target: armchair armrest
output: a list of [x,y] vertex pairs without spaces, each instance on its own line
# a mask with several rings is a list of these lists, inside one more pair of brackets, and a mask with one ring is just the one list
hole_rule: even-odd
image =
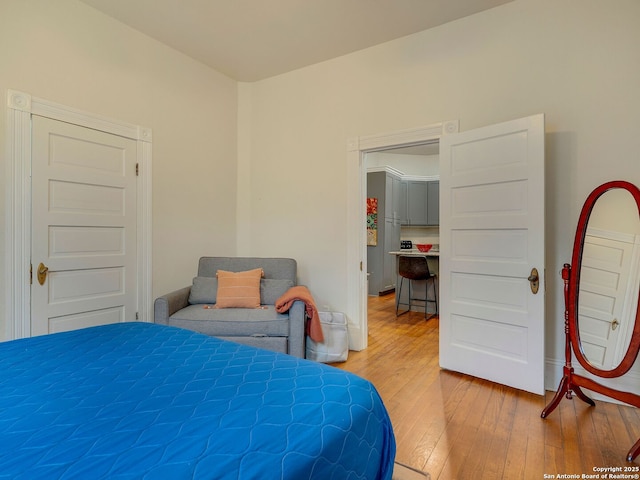
[[294,302],[289,311],[289,354],[296,357],[305,358],[306,352],[306,324],[305,303],[299,300]]
[[156,299],[154,303],[154,322],[160,324],[168,325],[168,318],[179,310],[188,306],[188,302],[191,286],[190,286],[171,292]]

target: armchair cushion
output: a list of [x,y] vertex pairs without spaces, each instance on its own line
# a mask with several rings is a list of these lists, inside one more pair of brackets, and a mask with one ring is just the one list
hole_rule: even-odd
[[249,336],[259,334],[270,336],[289,336],[289,316],[277,313],[273,305],[265,306],[259,309],[252,309],[250,316],[245,309],[239,308],[220,309],[206,308],[202,305],[191,305],[171,315],[170,319],[174,325],[186,328],[197,327],[200,332],[222,337],[231,336]]
[[218,286],[218,279],[211,277],[194,277],[189,297],[189,304],[215,304]]
[[283,279],[261,279],[260,286],[260,295],[262,304],[270,305],[274,305],[277,299],[281,297],[287,290],[294,286],[294,281]]
[[[215,304],[217,299],[218,279],[213,277],[194,277],[189,296],[189,304]],[[278,279],[262,278],[260,281],[260,303],[263,305],[274,305],[277,299],[294,286],[294,282],[286,279]]]

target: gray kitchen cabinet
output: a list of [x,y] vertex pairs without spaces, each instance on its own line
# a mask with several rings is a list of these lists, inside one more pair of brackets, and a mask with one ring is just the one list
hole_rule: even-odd
[[390,251],[396,251],[399,249],[400,241],[400,231],[401,227],[399,221],[392,219],[385,219],[385,237],[384,242],[385,248],[382,257],[382,273],[381,286],[378,291],[378,293],[391,291],[396,288],[396,255],[389,254]]
[[396,257],[387,252],[398,250],[400,246],[400,216],[398,211],[401,201],[401,183],[400,178],[386,171],[367,173],[367,198],[377,198],[378,202],[377,235],[377,245],[367,245],[367,267],[369,275],[369,295],[376,295],[395,289],[396,273]]
[[428,182],[422,181],[408,181],[408,213],[409,225],[427,225],[427,200]]
[[399,177],[385,172],[374,172],[377,173],[384,173],[385,175],[384,218],[399,218],[399,210],[401,202],[401,181]]
[[408,181],[402,180],[400,183],[400,194],[399,207],[400,225],[409,225],[408,204]]
[[439,225],[439,181],[413,181],[407,181],[407,222],[403,225],[422,226],[435,226]]
[[427,204],[427,225],[432,226],[439,226],[439,181],[428,181]]

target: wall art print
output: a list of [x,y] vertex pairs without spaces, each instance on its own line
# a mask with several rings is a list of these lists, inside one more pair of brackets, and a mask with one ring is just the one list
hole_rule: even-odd
[[367,198],[367,213],[366,217],[367,225],[367,246],[377,246],[377,238],[378,230],[377,226],[378,206],[378,198]]

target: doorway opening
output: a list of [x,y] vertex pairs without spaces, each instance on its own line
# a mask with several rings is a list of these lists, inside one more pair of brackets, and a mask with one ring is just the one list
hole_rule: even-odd
[[349,178],[352,184],[361,186],[349,195],[349,218],[353,220],[349,222],[349,248],[348,257],[354,261],[349,261],[348,282],[352,303],[349,307],[349,316],[355,324],[350,324],[350,349],[361,350],[367,347],[368,324],[367,326],[368,280],[366,214],[367,190],[367,156],[371,159],[385,151],[429,145],[437,145],[443,134],[456,133],[459,127],[459,121],[449,121],[425,127],[371,136],[351,138],[348,143]]
[[[438,205],[430,205],[433,200],[426,197],[426,187],[439,181],[439,140],[414,145],[382,149],[365,153],[363,161],[366,172],[367,237],[366,247],[367,255],[367,321],[369,326],[370,315],[377,311],[389,315],[396,315],[395,307],[401,292],[398,287],[398,254],[389,252],[412,252],[418,244],[429,244],[438,250],[439,240],[439,227],[434,220],[427,225],[427,208],[438,210]],[[438,273],[439,261],[437,256],[427,258],[431,272]],[[411,323],[422,322],[422,315],[409,314],[404,320]],[[421,310],[421,302],[416,302],[408,309]],[[427,298],[426,288],[424,293],[414,294],[414,298]],[[397,334],[404,330],[393,331]],[[405,287],[404,296],[408,296]],[[419,284],[413,287],[420,289]]]
[[[544,391],[544,279],[532,273],[539,264],[544,269],[544,115],[539,114],[448,135],[449,129],[432,130],[432,135],[381,136],[350,143],[357,150],[362,187],[364,183],[364,157],[368,152],[389,148],[439,141],[441,162],[440,181],[442,192],[439,196],[441,257],[440,268],[439,315],[447,320],[439,327],[439,355],[441,367],[536,393]],[[361,221],[355,228],[361,228],[362,246],[365,242],[365,219],[364,190],[361,186],[359,201]],[[365,306],[362,311],[361,343],[366,348],[367,320]],[[360,289],[361,296],[366,295],[365,288]],[[531,287],[535,280],[540,289]]]

